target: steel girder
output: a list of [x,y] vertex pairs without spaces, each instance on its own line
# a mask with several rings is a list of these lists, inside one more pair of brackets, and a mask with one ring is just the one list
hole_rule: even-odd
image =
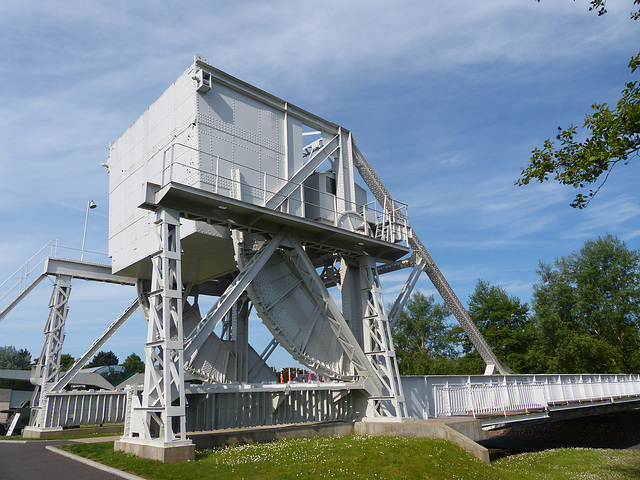
[[369,402],[368,415],[403,418],[407,417],[407,412],[390,328],[382,296],[382,290],[377,272],[375,260],[364,255],[360,260],[361,288],[361,296],[363,316],[363,324],[364,350],[371,364],[374,368],[383,385],[381,396],[371,398]]
[[[149,294],[149,312],[147,341],[145,349],[145,377],[141,408],[131,408],[128,423],[128,433],[132,435],[131,425],[142,426],[141,431],[136,432],[143,441],[157,440],[166,445],[176,444],[178,433],[182,444],[186,438],[186,415],[185,408],[184,375],[182,309],[181,251],[179,230],[180,220],[178,212],[164,209],[160,209],[156,223],[159,242],[159,252],[152,258],[153,268],[151,290]],[[173,418],[178,420],[178,432],[173,431]]]
[[8,315],[10,311],[14,308],[33,290],[40,284],[42,280],[47,277],[47,273],[44,272],[35,278],[33,282],[26,287],[23,291],[19,293],[15,299],[0,312],[0,322]]
[[315,172],[318,167],[328,158],[334,154],[339,147],[340,143],[338,134],[332,140],[328,142],[320,149],[313,153],[310,159],[294,174],[292,178],[288,181],[265,202],[265,207],[275,210],[293,194],[296,189],[300,187],[309,176]]
[[381,384],[376,371],[372,367],[354,335],[350,327],[326,288],[322,279],[318,274],[302,245],[295,239],[288,237],[294,248],[296,255],[289,256],[296,267],[304,283],[312,295],[323,317],[329,324],[340,345],[346,354],[353,368],[355,375],[361,378],[369,378],[376,384],[376,390],[380,390]]
[[135,299],[127,308],[107,329],[75,363],[64,374],[52,387],[50,391],[61,392],[64,388],[73,378],[90,360],[99,350],[118,330],[131,316],[137,309],[139,305],[139,300]]
[[185,341],[185,355],[189,360],[195,354],[215,328],[238,300],[245,291],[251,282],[263,267],[277,248],[284,237],[284,232],[281,232],[262,247],[247,263],[240,266],[240,273],[229,286],[216,303],[202,320],[190,334]]
[[68,302],[71,289],[71,277],[66,275],[58,275],[56,279],[49,305],[50,311],[45,328],[45,342],[37,364],[35,380],[37,384],[31,402],[33,410],[30,420],[30,426],[38,428],[46,426],[47,395],[58,380],[60,373],[60,364],[61,350],[65,335],[64,331],[68,309]]
[[391,308],[389,312],[389,325],[392,329],[402,311],[414,288],[420,275],[424,270],[422,260],[418,260],[414,266],[408,278]]
[[[259,315],[276,340],[296,358],[313,369],[335,378],[375,377],[375,373],[368,363],[349,327],[331,297],[299,241],[288,235],[278,242],[282,247],[262,266],[248,286],[247,291]],[[263,252],[265,247],[255,247],[261,243],[259,239],[247,239],[240,235],[235,235],[238,263],[242,273],[246,271],[252,261]],[[275,346],[273,342],[264,352],[268,355]]]

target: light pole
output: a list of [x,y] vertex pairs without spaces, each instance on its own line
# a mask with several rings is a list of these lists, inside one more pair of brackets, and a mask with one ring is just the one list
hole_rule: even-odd
[[92,209],[96,208],[97,206],[93,200],[89,200],[87,204],[86,214],[84,228],[83,239],[82,243],[81,260],[82,262],[84,260],[84,256],[85,246],[87,227],[88,221],[89,210]]

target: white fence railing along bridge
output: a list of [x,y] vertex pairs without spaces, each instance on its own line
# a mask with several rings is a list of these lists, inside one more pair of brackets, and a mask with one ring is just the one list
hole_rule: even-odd
[[630,374],[563,374],[555,375],[458,376],[405,376],[402,380],[410,416],[421,418],[430,418],[454,416],[493,417],[523,415],[539,412],[548,412],[555,409],[581,408],[585,406],[640,401],[640,375]]

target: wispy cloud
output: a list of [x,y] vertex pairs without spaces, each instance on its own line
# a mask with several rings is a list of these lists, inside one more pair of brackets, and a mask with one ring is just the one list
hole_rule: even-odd
[[[612,101],[629,75],[625,65],[640,40],[637,26],[627,18],[633,0],[609,3],[609,14],[600,18],[587,11],[587,2],[437,1],[400,0],[394,4],[372,1],[297,2],[293,0],[190,2],[188,8],[168,3],[117,0],[113,2],[0,2],[0,43],[4,55],[0,67],[0,174],[4,186],[0,193],[0,219],[3,236],[0,246],[0,280],[7,276],[53,236],[72,246],[80,246],[86,201],[92,197],[100,207],[91,213],[88,237],[93,249],[107,249],[107,175],[100,165],[108,156],[108,147],[191,63],[193,54],[201,53],[222,70],[353,130],[363,152],[394,196],[409,205],[411,223],[464,303],[479,277],[501,285],[510,293],[527,297],[539,258],[548,261],[571,252],[588,237],[610,232],[638,246],[638,171],[631,166],[603,189],[597,200],[583,213],[567,207],[574,191],[549,184],[519,188],[512,186],[533,147],[554,133],[556,125],[577,122],[593,101]],[[79,283],[73,294],[72,321],[84,329],[110,323],[129,302],[130,293],[112,293]],[[407,271],[384,275],[385,299],[392,302],[406,279]],[[47,297],[39,310],[20,310],[20,323],[39,325],[47,309]],[[417,287],[428,294],[436,291],[424,275]],[[15,324],[5,320],[0,335],[4,340]],[[77,355],[83,339],[69,331]],[[115,307],[111,312],[95,305],[104,298]]]

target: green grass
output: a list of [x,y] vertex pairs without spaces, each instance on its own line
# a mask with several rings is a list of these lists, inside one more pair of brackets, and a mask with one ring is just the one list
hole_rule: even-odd
[[572,479],[640,479],[640,452],[627,450],[561,449],[515,455],[495,460],[490,467],[447,441],[436,439],[387,437],[347,436],[280,441],[264,444],[245,445],[198,452],[195,461],[169,465],[164,465],[156,461],[142,459],[122,452],[114,452],[112,443],[67,445],[65,449],[111,466],[154,480],[207,479],[291,479],[295,478],[430,479]]

